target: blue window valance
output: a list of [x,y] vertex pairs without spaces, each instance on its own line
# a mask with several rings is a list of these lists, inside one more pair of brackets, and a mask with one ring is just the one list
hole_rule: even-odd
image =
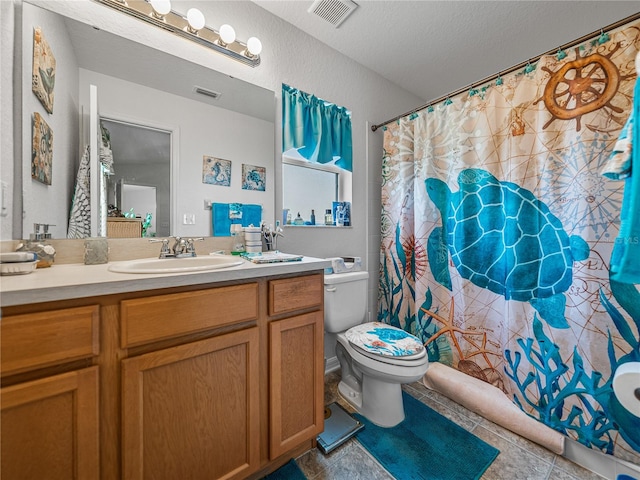
[[282,89],[282,108],[283,152],[294,149],[303,157],[312,162],[324,164],[332,163],[348,171],[352,171],[352,138],[351,115],[347,109],[325,101],[307,93],[283,84]]

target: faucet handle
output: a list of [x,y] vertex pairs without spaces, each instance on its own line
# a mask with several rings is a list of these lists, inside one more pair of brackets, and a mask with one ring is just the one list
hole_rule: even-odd
[[205,237],[198,237],[194,238],[188,238],[186,241],[186,246],[185,253],[189,253],[194,255],[192,256],[196,256],[195,248],[194,243],[196,241],[203,241]]
[[160,251],[159,258],[166,258],[171,253],[169,247],[169,240],[166,238],[162,239],[149,239],[149,243],[157,243],[162,242],[161,250]]

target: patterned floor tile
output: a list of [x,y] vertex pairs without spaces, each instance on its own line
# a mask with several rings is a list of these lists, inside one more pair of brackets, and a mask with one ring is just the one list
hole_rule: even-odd
[[557,455],[546,448],[535,443],[509,430],[486,419],[482,419],[479,425],[491,431],[535,455],[536,455],[547,462],[552,463]]
[[512,480],[516,479],[537,480],[547,480],[553,467],[551,463],[545,461],[539,457],[528,452],[522,448],[500,436],[480,426],[475,429],[473,433],[478,437],[500,450],[500,453],[482,477],[482,480]]

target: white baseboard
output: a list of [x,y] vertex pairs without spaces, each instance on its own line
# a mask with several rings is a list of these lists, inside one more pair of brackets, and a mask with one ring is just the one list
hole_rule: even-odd
[[338,360],[336,356],[329,358],[325,358],[325,375],[339,369],[340,365]]
[[567,437],[565,440],[565,450],[564,457],[575,463],[604,477],[610,480],[614,480],[620,474],[626,474],[640,480],[640,465],[634,464],[586,447],[574,440]]

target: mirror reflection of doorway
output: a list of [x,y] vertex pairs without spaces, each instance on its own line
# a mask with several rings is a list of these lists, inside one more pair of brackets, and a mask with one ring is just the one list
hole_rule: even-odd
[[146,230],[146,236],[157,236],[156,220],[157,216],[157,190],[155,186],[150,186],[131,184],[122,181],[119,191],[118,202],[121,212],[135,212],[137,217],[144,221],[147,215],[151,213],[151,222]]
[[107,203],[123,214],[132,212],[143,221],[148,213],[152,214],[151,225],[147,231],[147,236],[167,237],[171,233],[171,132],[151,127],[113,119],[101,118],[101,125],[109,131],[114,161],[114,174],[108,178],[108,186]]

